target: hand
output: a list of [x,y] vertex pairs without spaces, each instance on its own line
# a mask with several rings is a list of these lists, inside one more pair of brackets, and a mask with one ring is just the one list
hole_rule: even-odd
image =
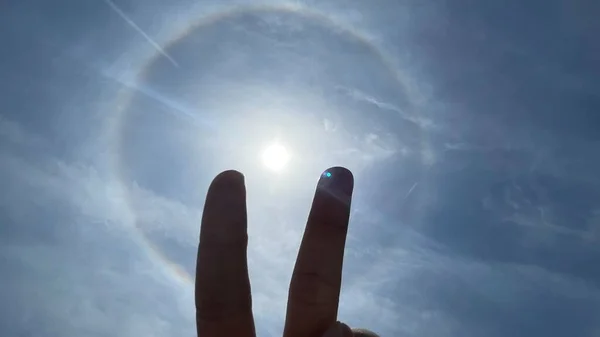
[[[255,337],[255,332],[246,251],[248,241],[247,230],[246,194],[243,174],[235,171],[225,171],[215,178],[208,190],[202,219],[197,261],[195,294],[197,331],[199,337]],[[284,337],[328,337],[377,336],[364,330],[351,331],[347,325],[337,322],[337,316],[341,282],[343,258],[353,187],[353,175],[345,168],[335,167],[328,170],[319,180],[290,284],[284,333]]]

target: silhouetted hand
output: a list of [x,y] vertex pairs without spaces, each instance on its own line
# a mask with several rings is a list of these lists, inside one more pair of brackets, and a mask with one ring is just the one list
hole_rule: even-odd
[[[202,218],[200,239],[197,260],[195,295],[197,330],[199,337],[255,337],[255,329],[252,311],[250,284],[248,275],[246,250],[248,241],[247,230],[246,194],[243,174],[235,171],[225,171],[216,177],[209,188]],[[348,225],[353,184],[353,175],[345,168],[335,167],[326,171],[319,180],[290,284],[284,333],[284,337],[331,337],[376,336],[365,330],[351,331],[347,325],[337,322],[337,316],[342,274],[343,256]]]

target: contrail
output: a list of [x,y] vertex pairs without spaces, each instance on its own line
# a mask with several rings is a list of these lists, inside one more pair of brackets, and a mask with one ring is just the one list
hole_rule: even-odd
[[414,183],[412,187],[411,187],[407,193],[404,198],[404,200],[406,200],[417,186],[418,184],[419,183]]
[[140,86],[130,81],[124,80],[106,73],[101,73],[102,75],[115,81],[120,84],[138,92],[143,95],[167,107],[169,109],[161,109],[161,111],[171,114],[177,118],[184,118],[185,120],[210,129],[214,130],[218,129],[216,120],[207,118],[199,118],[198,115],[193,113],[189,108],[170,99],[162,95],[156,91],[148,87]]
[[179,68],[179,65],[166,51],[147,34],[132,20],[128,16],[111,0],[104,0],[104,2],[108,4],[110,8],[114,11],[124,20],[135,30],[146,39],[146,41],[152,45],[156,50],[166,58],[174,65]]

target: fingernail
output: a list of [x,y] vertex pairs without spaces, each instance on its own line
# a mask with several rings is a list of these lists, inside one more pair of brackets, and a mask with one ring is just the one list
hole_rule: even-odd
[[321,176],[318,184],[318,188],[326,190],[336,196],[341,197],[345,199],[351,197],[353,191],[354,179],[352,173],[348,169],[341,167],[331,167],[323,172]]

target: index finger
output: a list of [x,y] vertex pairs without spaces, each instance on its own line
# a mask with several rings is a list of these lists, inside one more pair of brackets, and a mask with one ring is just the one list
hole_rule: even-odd
[[341,284],[343,257],[349,219],[351,199],[353,188],[353,177],[350,171],[341,167],[333,167],[323,173],[318,183],[313,202],[292,277],[289,292],[284,337],[321,337],[328,328],[336,322]]
[[246,252],[248,238],[247,233],[247,222],[246,197],[244,178],[238,171],[225,171],[217,176],[212,182],[207,195],[201,225],[200,241],[198,249],[196,274],[195,295],[197,328],[198,336],[211,337],[255,337],[255,332],[252,311],[252,305],[247,265]]

